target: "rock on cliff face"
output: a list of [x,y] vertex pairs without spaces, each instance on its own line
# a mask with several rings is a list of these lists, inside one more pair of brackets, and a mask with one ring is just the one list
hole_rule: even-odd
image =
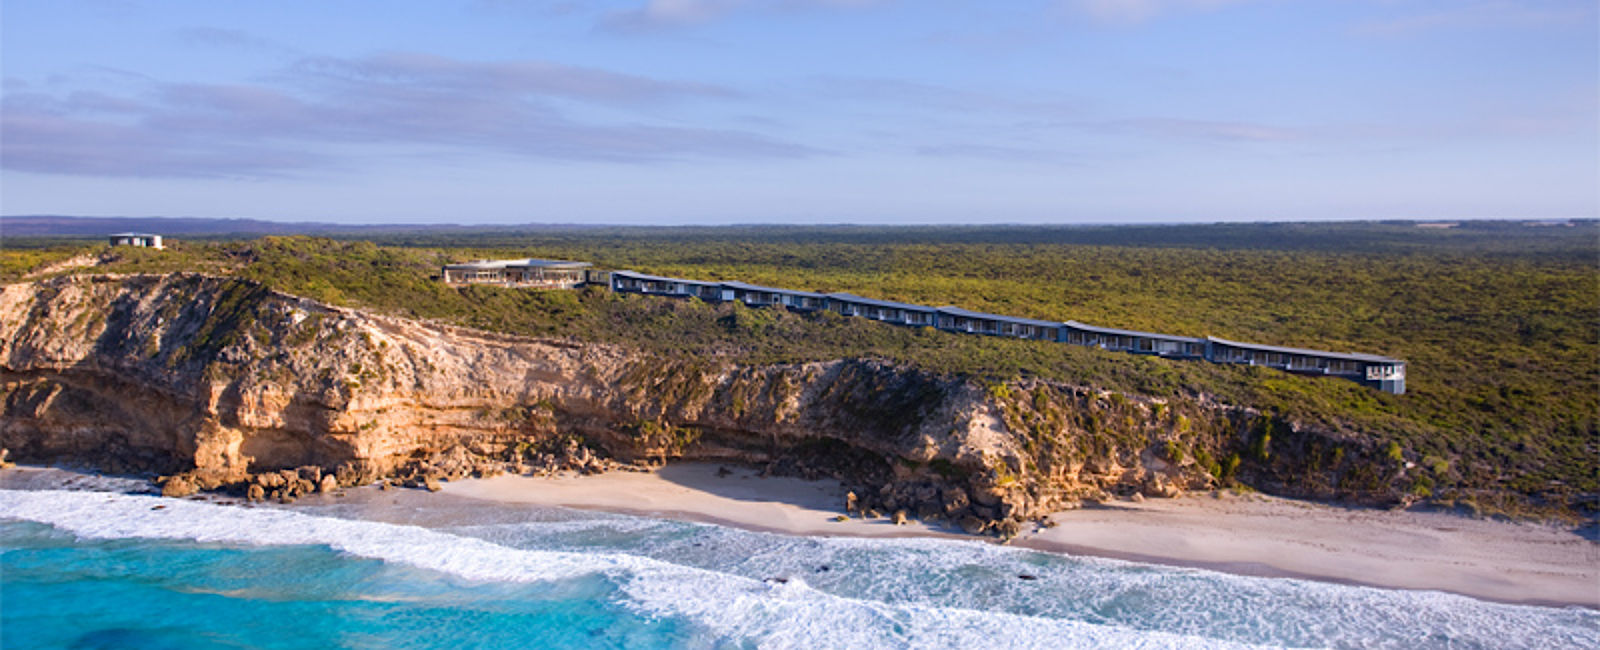
[[[22,461],[84,461],[110,471],[173,474],[200,489],[227,487],[252,496],[288,498],[319,488],[393,478],[419,486],[440,478],[568,467],[589,473],[619,462],[648,465],[674,459],[719,459],[766,465],[777,472],[837,477],[857,487],[860,510],[906,511],[920,518],[1016,522],[1109,491],[1164,496],[1213,485],[1224,451],[1248,446],[1263,420],[1251,411],[1189,399],[1168,403],[1034,381],[991,385],[865,360],[752,367],[708,359],[666,359],[616,346],[512,337],[356,312],[270,291],[247,281],[187,274],[163,276],[78,276],[5,286],[0,293],[0,444]],[[1298,482],[1312,496],[1334,496],[1340,488],[1331,478],[1325,488]],[[1245,467],[1273,477],[1270,465]],[[1287,441],[1305,437],[1290,426]]]

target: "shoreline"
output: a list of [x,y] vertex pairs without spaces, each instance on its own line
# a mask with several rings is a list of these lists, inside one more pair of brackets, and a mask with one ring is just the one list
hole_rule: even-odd
[[[1387,589],[1436,590],[1504,603],[1600,609],[1600,544],[1551,525],[1470,519],[1454,514],[1346,508],[1259,495],[1221,492],[1136,502],[1120,501],[1051,514],[1052,529],[1029,524],[1009,545],[1039,551],[1216,571],[1257,577],[1301,579]],[[708,463],[680,463],[650,472],[610,472],[603,475],[542,477],[505,476],[443,483],[444,494],[501,503],[567,507],[687,520],[790,535],[873,537],[926,537],[996,542],[995,538],[971,536],[941,525],[912,521],[896,527],[887,517],[834,521],[843,511],[845,490],[830,481],[810,481],[788,477],[758,477],[754,470]]]
[[[1346,508],[1258,495],[1221,492],[1139,502],[1117,501],[1051,514],[1055,527],[1043,528],[1030,523],[1010,545],[1037,551],[1215,571],[1238,575],[1309,580],[1386,589],[1435,590],[1501,603],[1600,609],[1600,543],[1552,525],[1471,519],[1455,514]],[[975,537],[941,525],[912,521],[897,527],[886,517],[840,521],[846,491],[835,482],[759,476],[754,469],[690,461],[645,472],[617,471],[588,476],[570,474],[553,477],[505,476],[444,482],[441,494],[510,507],[525,505],[593,510],[705,523],[784,535],[889,538],[921,537],[998,543],[993,537]],[[83,474],[72,470],[27,466],[0,470],[0,488],[128,490],[139,480]],[[401,488],[382,491],[376,485],[345,489],[349,497],[316,495],[302,503],[335,503],[347,498],[357,501],[385,494],[404,501],[433,497],[425,491]],[[200,498],[228,503],[237,500],[213,495]]]

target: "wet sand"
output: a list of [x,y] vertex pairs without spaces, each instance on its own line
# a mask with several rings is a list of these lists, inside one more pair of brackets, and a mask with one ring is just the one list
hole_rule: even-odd
[[[1208,493],[1178,498],[1122,501],[1056,513],[1053,528],[1030,527],[1011,544],[1035,549],[1271,577],[1293,577],[1390,588],[1439,590],[1498,601],[1600,608],[1600,544],[1557,526],[1472,519],[1452,514],[1344,508],[1250,494]],[[894,526],[887,518],[835,520],[843,511],[845,491],[834,482],[757,476],[750,469],[686,462],[651,472],[613,472],[598,476],[542,478],[510,476],[445,483],[444,493],[475,499],[601,510],[675,518],[798,535],[970,537],[937,523]]]

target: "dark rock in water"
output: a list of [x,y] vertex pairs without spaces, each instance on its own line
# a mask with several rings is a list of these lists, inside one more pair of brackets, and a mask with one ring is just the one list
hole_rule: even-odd
[[1029,581],[1037,580],[1037,576],[1030,574],[1018,574],[1018,578],[1022,580]]
[[815,570],[820,573],[823,572],[827,572],[831,570],[831,567],[828,565],[821,565]]
[[785,584],[790,580],[786,577],[769,577],[763,581],[772,584]]

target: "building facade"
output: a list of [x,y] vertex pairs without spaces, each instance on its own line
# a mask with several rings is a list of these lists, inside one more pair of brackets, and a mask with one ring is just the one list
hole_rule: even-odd
[[933,307],[868,298],[846,293],[813,293],[734,282],[698,281],[654,276],[627,271],[612,271],[609,285],[613,291],[676,297],[693,297],[712,302],[740,302],[753,306],[780,306],[796,310],[828,310],[844,316],[864,318],[897,325],[936,328],[945,331],[1057,342],[1167,358],[1262,366],[1293,373],[1344,378],[1391,394],[1405,394],[1406,361],[1379,355],[1335,352],[1244,343],[1213,337],[1191,337],[1093,326],[1075,321],[1060,322],[1022,318],[972,311],[953,306]]
[[162,235],[128,232],[109,235],[109,246],[126,246],[165,249]]
[[487,260],[445,265],[441,270],[441,279],[448,284],[492,284],[518,288],[574,288],[583,286],[589,277],[591,264],[584,262],[528,258],[509,260]]

